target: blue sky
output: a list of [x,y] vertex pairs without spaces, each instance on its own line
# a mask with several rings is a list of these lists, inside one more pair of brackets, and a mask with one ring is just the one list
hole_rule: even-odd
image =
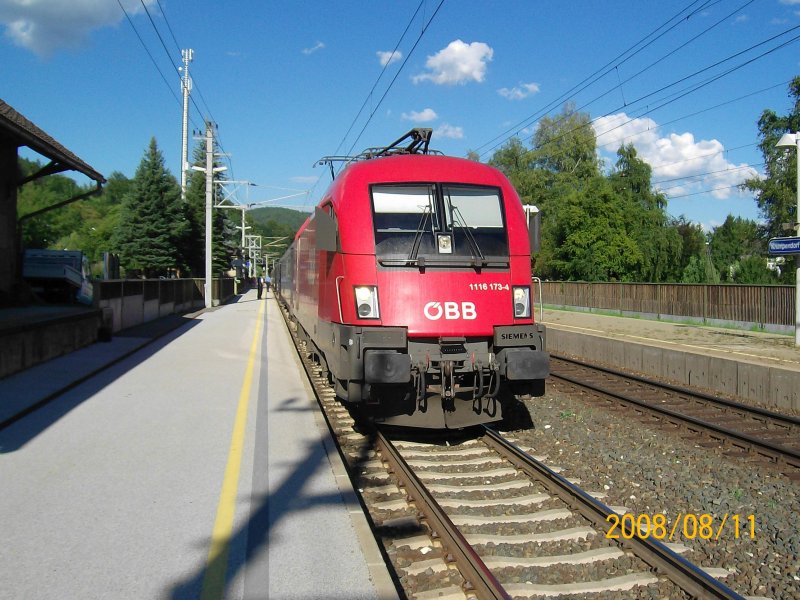
[[432,146],[456,157],[477,149],[485,160],[513,134],[528,142],[541,115],[557,113],[567,98],[593,117],[602,156],[611,167],[620,142],[632,143],[654,168],[653,180],[669,196],[668,211],[714,228],[730,214],[758,219],[754,198],[734,186],[761,169],[756,122],[765,107],[785,115],[789,110],[788,81],[800,72],[800,0],[578,1],[429,0],[344,2],[228,0],[0,0],[2,82],[0,97],[106,176],[117,170],[132,178],[151,137],[155,137],[171,171],[179,177],[181,135],[180,48],[193,48],[191,129],[202,130],[206,117],[215,121],[231,178],[257,184],[238,191],[238,200],[309,209],[318,201],[330,179],[326,168],[312,166],[321,156],[354,152],[391,142],[416,125],[435,129]]

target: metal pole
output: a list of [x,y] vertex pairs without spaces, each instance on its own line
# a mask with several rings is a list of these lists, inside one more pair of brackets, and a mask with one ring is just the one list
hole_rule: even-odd
[[244,253],[245,241],[245,216],[246,208],[242,206],[241,211],[241,248]]
[[183,104],[182,135],[181,172],[181,196],[182,200],[186,200],[187,172],[189,167],[188,162],[188,123],[189,95],[191,90],[192,84],[189,74],[189,63],[193,58],[193,49],[181,50],[183,62],[183,75],[182,82]]
[[[796,268],[795,299],[795,345],[800,347],[800,255],[795,255]],[[796,235],[800,234],[800,132],[795,133],[797,173],[796,192],[797,197],[796,202],[795,223],[796,221]]]
[[205,307],[209,308],[213,306],[212,289],[212,244],[213,222],[213,179],[214,175],[213,164],[213,123],[206,121],[206,166],[205,170],[206,180],[205,241]]

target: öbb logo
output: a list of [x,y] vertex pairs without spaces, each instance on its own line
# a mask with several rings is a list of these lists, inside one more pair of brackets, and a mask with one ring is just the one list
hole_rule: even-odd
[[449,320],[455,320],[459,319],[472,320],[476,319],[477,315],[474,303],[470,302],[446,302],[442,303],[433,301],[426,304],[423,310],[425,317],[430,320],[438,320],[442,318]]

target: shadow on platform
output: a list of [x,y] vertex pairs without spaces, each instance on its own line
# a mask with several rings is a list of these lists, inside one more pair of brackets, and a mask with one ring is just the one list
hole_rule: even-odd
[[[206,564],[189,577],[174,584],[172,588],[165,591],[165,596],[173,600],[188,600],[203,597],[227,597],[228,586],[246,566],[260,556],[259,560],[267,561],[266,571],[255,577],[245,579],[245,597],[268,598],[269,568],[268,548],[275,529],[282,520],[292,513],[307,511],[322,506],[342,505],[343,497],[338,488],[330,493],[311,495],[304,492],[306,485],[320,468],[325,467],[328,463],[326,448],[322,440],[316,440],[307,444],[305,454],[296,467],[270,495],[253,496],[249,518],[232,533],[225,550],[209,556]],[[286,552],[302,551],[302,544],[293,548],[293,540],[287,537],[281,540]],[[306,530],[305,533],[322,543],[327,532]],[[202,547],[207,549],[211,539],[202,541]],[[309,573],[309,579],[319,578],[317,574]],[[244,553],[230,550],[246,548]],[[291,399],[283,402],[292,404]],[[323,597],[316,594],[313,598]],[[260,585],[265,589],[256,589]]]
[[0,420],[0,454],[15,452],[74,409],[116,380],[145,361],[174,340],[199,323],[191,318],[174,315],[123,331],[110,343],[99,342],[75,352],[38,365],[0,382],[0,407],[6,412]]

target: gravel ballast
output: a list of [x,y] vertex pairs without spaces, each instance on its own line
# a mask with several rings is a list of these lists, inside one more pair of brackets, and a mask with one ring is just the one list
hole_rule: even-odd
[[672,537],[671,541],[685,545],[690,550],[683,556],[706,569],[723,568],[733,573],[722,580],[741,595],[778,598],[800,598],[800,486],[768,465],[726,452],[691,434],[669,431],[653,423],[632,417],[629,421],[623,412],[606,408],[601,402],[578,396],[550,381],[547,396],[525,400],[533,422],[533,428],[513,432],[509,435],[522,448],[547,457],[547,465],[562,467],[564,477],[580,480],[580,488],[605,492],[604,504],[626,507],[629,513],[645,522],[658,514],[664,515],[666,530],[654,531],[655,537]]

